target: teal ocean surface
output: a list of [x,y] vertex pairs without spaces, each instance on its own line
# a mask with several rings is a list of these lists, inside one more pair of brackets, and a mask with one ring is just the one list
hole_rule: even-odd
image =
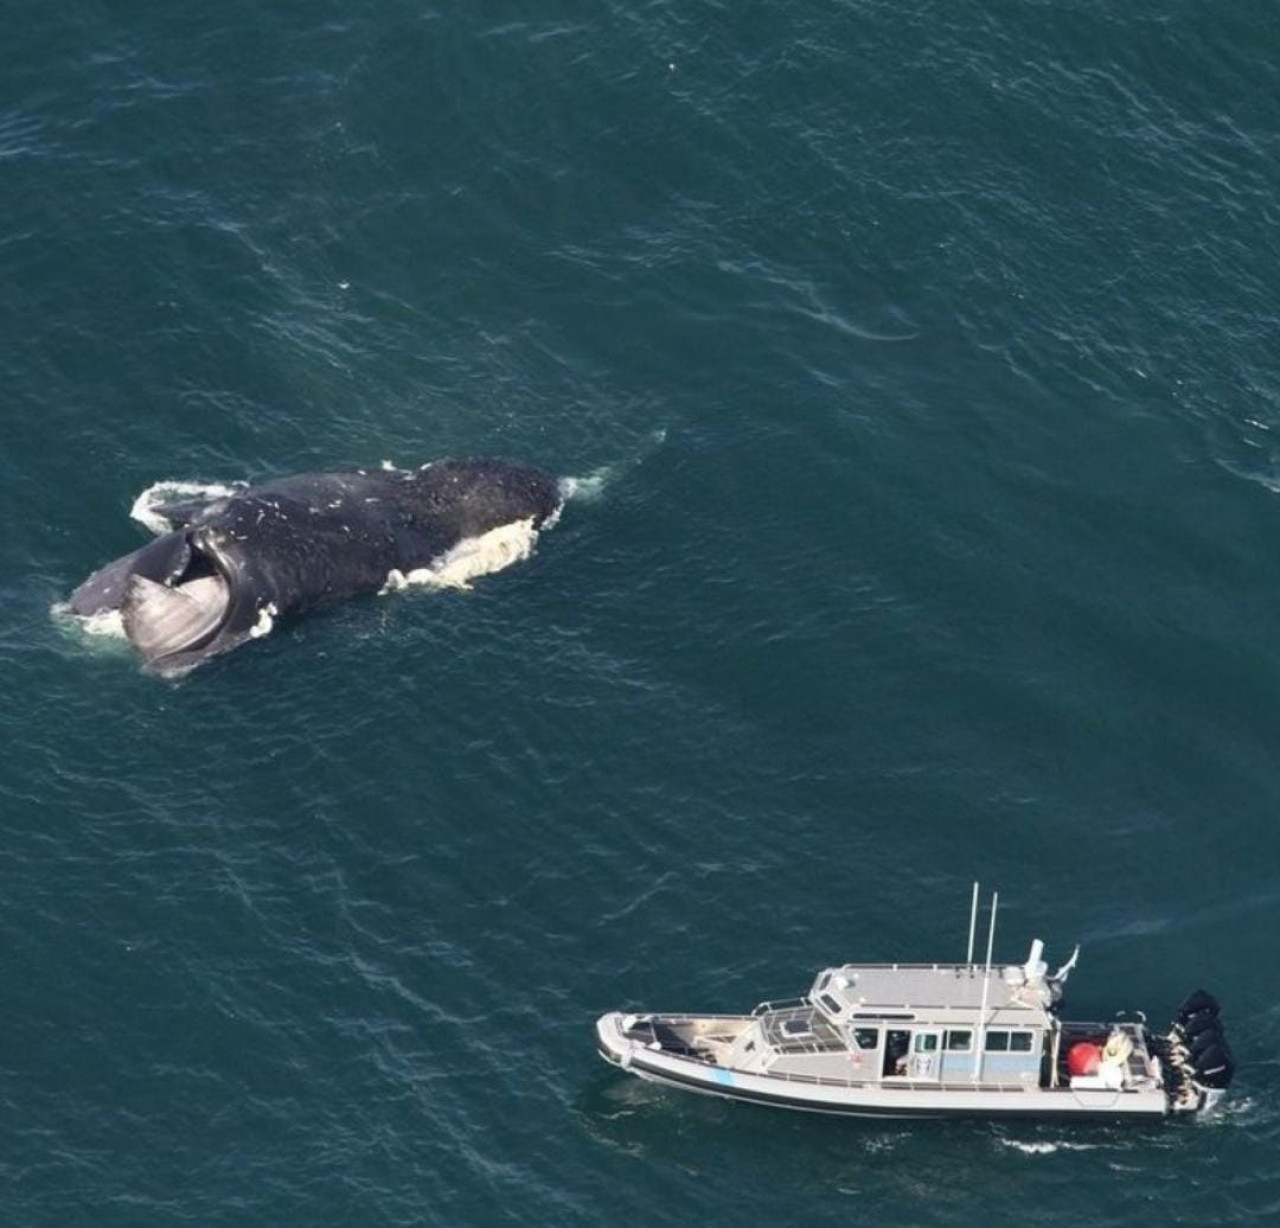
[[[0,94],[0,500],[0,967],[0,1221],[6,1225],[666,1223],[1257,1224],[1280,1218],[1280,662],[1280,15],[1273,4],[1085,0],[507,3],[111,4],[11,5]],[[1140,1006],[1160,1022],[1199,984],[1220,995],[1240,1070],[1216,1119],[1151,1128],[861,1122],[785,1114],[657,1089],[604,1067],[593,1051],[594,1016],[620,1006],[730,1011],[800,992],[831,961],[960,959],[974,878],[1001,892],[997,959],[1021,958],[1039,935],[1053,964],[1083,943],[1069,1004],[1085,1017]],[[373,596],[291,624],[176,683],[147,676],[119,642],[79,634],[50,612],[90,570],[146,540],[128,511],[152,482],[256,480],[303,471],[490,453],[588,480],[531,560],[461,591]]]

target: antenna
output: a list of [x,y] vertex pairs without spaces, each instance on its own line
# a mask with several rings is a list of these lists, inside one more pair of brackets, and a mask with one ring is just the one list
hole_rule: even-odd
[[972,1076],[976,1081],[980,1076],[985,1039],[987,1006],[996,919],[998,904],[998,892],[993,892],[990,917],[989,931],[977,1036]]
[[998,892],[994,892],[992,898],[986,959],[985,975],[989,976],[993,951],[994,935],[996,927],[996,920],[998,904]]
[[975,880],[973,887],[966,964],[972,966],[975,935],[979,898],[979,883]]

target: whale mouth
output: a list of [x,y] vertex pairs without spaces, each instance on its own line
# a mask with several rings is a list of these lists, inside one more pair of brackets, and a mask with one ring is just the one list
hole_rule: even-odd
[[129,576],[121,606],[123,626],[127,637],[151,666],[174,654],[195,651],[213,640],[226,621],[231,606],[231,586],[216,560],[188,539],[189,552],[187,564],[180,574],[160,582],[137,573]]

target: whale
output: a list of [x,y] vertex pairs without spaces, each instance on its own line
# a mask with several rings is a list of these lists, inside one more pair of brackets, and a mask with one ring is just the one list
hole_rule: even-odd
[[148,521],[161,532],[153,541],[95,571],[69,596],[70,613],[87,620],[117,614],[125,636],[141,656],[147,672],[178,676],[271,631],[277,620],[362,595],[383,592],[418,583],[466,586],[469,579],[528,556],[542,531],[555,525],[564,502],[560,482],[532,465],[494,458],[440,459],[410,470],[391,467],[299,474],[236,488],[212,488],[216,495],[170,499],[151,506]]

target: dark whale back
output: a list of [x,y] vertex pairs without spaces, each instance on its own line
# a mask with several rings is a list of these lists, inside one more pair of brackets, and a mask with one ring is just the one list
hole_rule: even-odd
[[379,470],[299,475],[255,486],[238,497],[220,502],[214,515],[193,520],[196,543],[208,543],[222,556],[233,562],[283,614],[383,587],[392,569],[404,572],[427,566],[462,541],[521,520],[532,520],[536,529],[558,509],[561,499],[557,480],[537,469],[509,462],[483,459],[441,461],[417,470]]

